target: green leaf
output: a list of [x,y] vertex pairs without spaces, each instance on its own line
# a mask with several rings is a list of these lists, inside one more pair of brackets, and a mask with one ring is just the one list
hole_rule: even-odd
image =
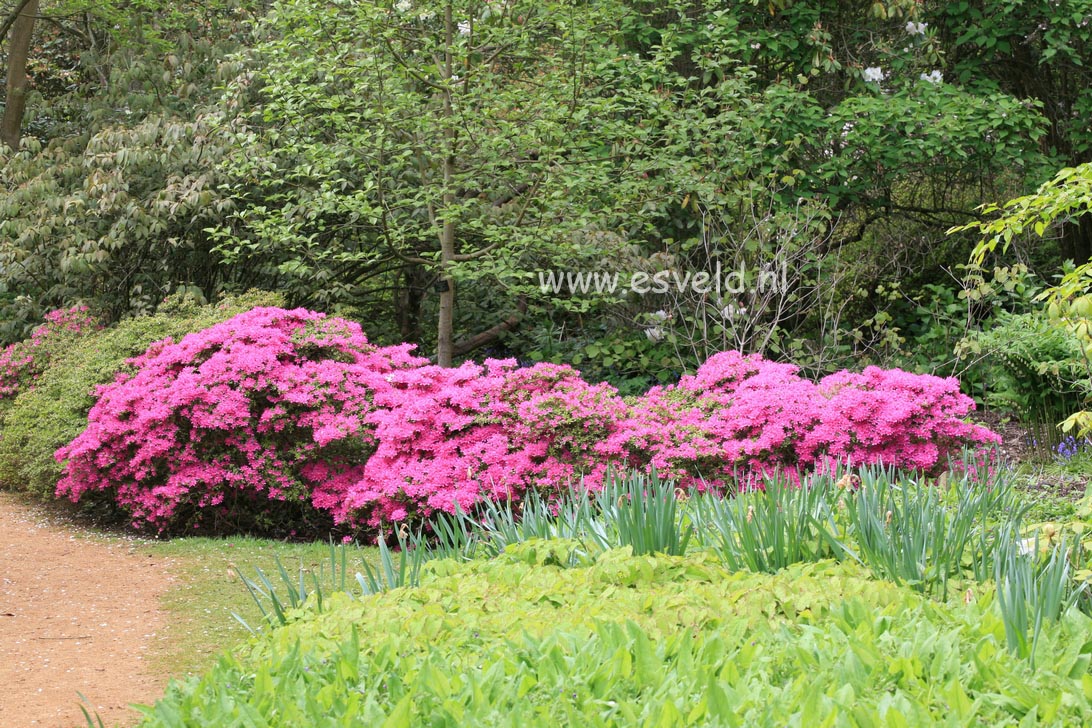
[[411,693],[406,693],[398,702],[390,714],[382,723],[382,728],[410,728],[413,724],[412,719],[413,697]]

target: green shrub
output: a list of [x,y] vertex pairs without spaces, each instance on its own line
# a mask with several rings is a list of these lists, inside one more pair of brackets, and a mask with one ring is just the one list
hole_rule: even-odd
[[1028,313],[1014,315],[1000,314],[991,327],[966,339],[960,346],[965,357],[988,357],[999,369],[998,374],[990,384],[986,398],[987,404],[1014,410],[1029,427],[1041,452],[1047,454],[1060,443],[1063,434],[1056,424],[1079,409],[1092,394],[1088,363],[1077,338],[1043,313]]
[[42,372],[48,368],[52,360],[72,347],[81,337],[86,336],[98,328],[99,324],[86,306],[77,305],[67,309],[57,309],[45,315],[43,323],[34,328],[28,338],[8,345],[0,349],[0,428],[2,428],[5,416],[18,394],[34,387]]
[[633,556],[630,549],[607,551],[575,568],[563,568],[574,542],[529,542],[513,547],[490,561],[431,561],[419,586],[353,600],[339,594],[328,600],[322,613],[296,611],[285,626],[255,639],[235,656],[225,656],[205,677],[172,684],[163,700],[145,711],[145,726],[222,725],[396,726],[881,725],[1086,725],[1090,722],[1088,618],[1072,610],[1046,630],[1037,649],[1050,657],[1037,672],[1005,649],[1005,631],[989,586],[964,602],[938,603],[892,583],[870,579],[859,565],[829,562],[791,566],[775,575],[728,571],[710,554]]
[[181,295],[168,298],[154,315],[128,319],[109,329],[93,333],[75,342],[69,350],[53,358],[33,389],[20,393],[7,412],[0,441],[0,485],[9,489],[24,490],[50,500],[63,468],[54,460],[54,452],[77,436],[85,428],[87,413],[94,402],[93,391],[96,386],[112,381],[115,375],[126,368],[126,360],[144,352],[150,344],[168,337],[176,338],[201,330],[254,307],[283,305],[279,295],[262,292],[249,292],[213,305],[201,305]]

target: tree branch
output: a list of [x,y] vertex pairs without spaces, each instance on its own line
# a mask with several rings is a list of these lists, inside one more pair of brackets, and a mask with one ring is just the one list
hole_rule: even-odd
[[392,55],[400,66],[409,74],[414,78],[427,86],[439,91],[447,91],[445,86],[431,81],[419,73],[415,68],[411,67],[407,60],[393,48],[393,46],[388,39],[384,38],[382,42],[386,48]]
[[929,208],[903,204],[888,201],[885,206],[893,211],[917,214],[925,216],[935,217],[943,215],[958,216],[970,218],[978,218],[979,216],[976,212],[963,209],[940,207],[929,207]]
[[418,265],[429,266],[435,265],[436,261],[423,258],[416,256],[410,256],[403,253],[395,248],[396,249],[392,249],[393,254],[406,263]]
[[504,320],[492,327],[473,336],[455,343],[453,347],[453,355],[461,356],[489,343],[498,338],[502,334],[512,330],[520,323],[527,310],[527,303],[525,298],[521,296],[517,302],[517,310]]
[[2,25],[0,25],[0,43],[6,37],[10,29],[25,8],[32,0],[21,0],[15,8],[5,19]]
[[483,248],[467,253],[456,254],[453,259],[456,262],[465,262],[478,259],[490,253],[499,246],[500,242],[499,240]]

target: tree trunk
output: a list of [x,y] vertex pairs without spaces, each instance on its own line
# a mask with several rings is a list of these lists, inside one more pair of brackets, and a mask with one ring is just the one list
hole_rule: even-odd
[[0,119],[0,141],[15,150],[19,147],[22,123],[26,101],[27,74],[26,69],[35,21],[39,6],[39,0],[29,0],[22,7],[12,24],[11,37],[8,52],[8,66],[5,105],[3,115]]
[[1072,259],[1077,266],[1089,262],[1092,257],[1092,215],[1084,214],[1078,218],[1062,225],[1062,244],[1063,258]]
[[401,273],[402,284],[395,292],[395,317],[398,324],[401,340],[408,343],[421,343],[421,312],[427,280],[426,272],[423,266],[416,264],[407,264]]
[[451,3],[445,5],[445,30],[446,40],[445,63],[442,72],[445,87],[443,91],[443,113],[445,124],[443,139],[444,148],[442,204],[440,240],[440,269],[437,350],[437,364],[442,367],[452,367],[454,349],[453,330],[455,295],[455,284],[450,275],[450,267],[455,259],[455,238],[456,230],[453,209],[456,201],[453,187],[455,167],[455,130],[453,126],[453,113],[451,83],[453,68],[452,46],[454,38],[454,26]]

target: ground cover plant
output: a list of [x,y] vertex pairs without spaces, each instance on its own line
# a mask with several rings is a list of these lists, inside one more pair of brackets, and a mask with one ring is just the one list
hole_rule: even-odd
[[[1087,630],[1086,622],[1067,622],[1050,646],[1059,650],[1056,671],[1033,673],[998,644],[999,620],[983,605],[939,605],[863,576],[858,568],[827,563],[794,567],[774,577],[730,573],[707,563],[609,553],[597,564],[581,570],[513,563],[458,569],[415,591],[385,595],[363,605],[334,600],[327,619],[297,621],[254,646],[242,659],[226,658],[203,680],[175,686],[144,725],[172,725],[172,716],[186,716],[179,725],[228,724],[245,715],[258,726],[282,720],[317,725],[762,725],[851,724],[870,725],[1007,724],[1078,724],[1089,719],[1089,709],[1078,680],[1058,680],[1070,670],[1085,671],[1087,660],[1080,647],[1065,641]],[[509,600],[505,608],[483,609],[493,599]],[[457,603],[458,615],[444,616]]]
[[[497,508],[461,517],[468,539],[410,544],[412,566],[395,572],[408,579],[378,591],[351,587],[271,617],[272,626],[200,678],[173,683],[162,701],[146,709],[144,725],[249,724],[382,725],[1076,725],[1092,720],[1092,621],[1083,613],[1082,589],[1063,565],[1077,553],[1059,541],[1044,551],[1020,549],[1022,509],[1006,479],[932,483],[877,469],[821,475],[805,488],[775,483],[723,503],[740,514],[739,524],[710,509],[711,499],[684,499],[639,475],[628,482],[641,504],[622,517],[614,501],[596,504],[582,491],[567,506],[521,531],[519,519],[506,523]],[[658,500],[678,505],[677,527],[700,521],[696,539],[677,557],[635,546],[633,525],[658,523]],[[732,559],[742,551],[785,559],[753,569]],[[886,552],[914,560],[918,571],[890,569],[882,542],[892,544]],[[752,522],[770,538],[759,544],[739,526]],[[549,519],[554,533],[542,538],[542,520]],[[922,547],[909,553],[902,545],[915,539]],[[938,512],[932,523],[914,516]]]

